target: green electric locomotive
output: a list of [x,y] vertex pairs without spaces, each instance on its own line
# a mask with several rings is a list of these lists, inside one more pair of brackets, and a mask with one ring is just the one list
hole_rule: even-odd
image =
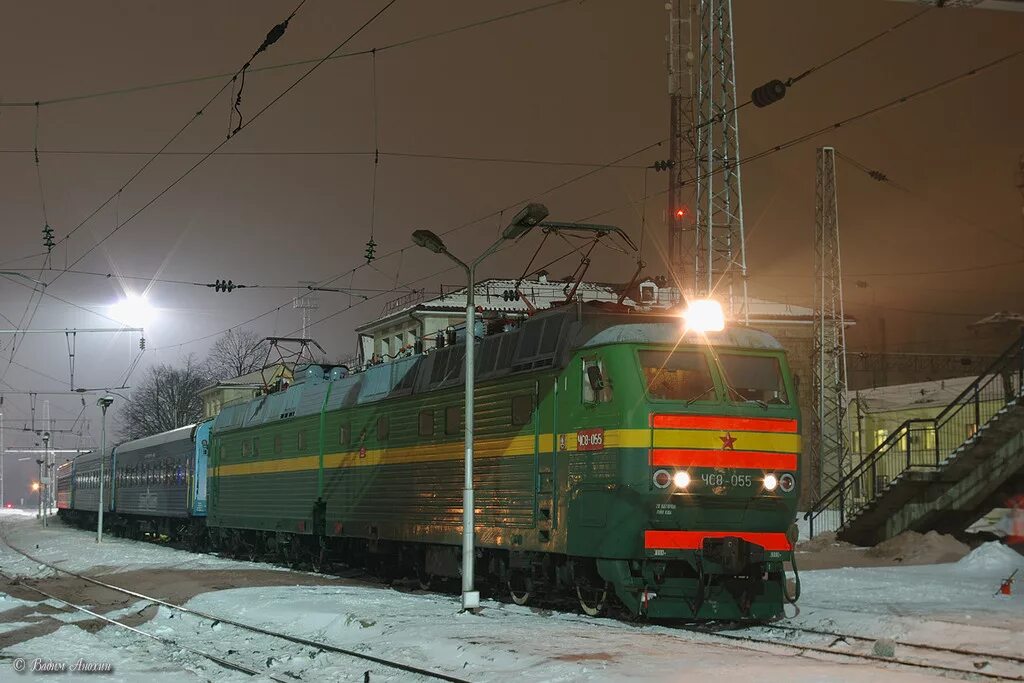
[[[475,448],[476,579],[481,587],[510,595],[517,603],[570,596],[592,615],[614,601],[631,613],[669,619],[766,620],[781,616],[786,596],[784,562],[791,558],[799,480],[800,422],[793,381],[781,346],[766,333],[739,326],[705,334],[687,331],[677,315],[640,313],[611,304],[583,303],[541,311],[516,328],[476,339]],[[423,582],[460,575],[462,516],[464,343],[456,343],[349,374],[345,368],[306,367],[290,386],[224,409],[213,424],[208,487],[210,534],[216,544],[242,552],[301,561],[363,563],[385,574],[418,576]]]

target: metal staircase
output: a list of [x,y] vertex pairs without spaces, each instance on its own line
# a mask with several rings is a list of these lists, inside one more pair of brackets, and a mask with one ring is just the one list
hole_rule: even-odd
[[861,545],[872,545],[907,530],[949,533],[963,530],[992,508],[1000,506],[1013,493],[1024,490],[1024,334],[934,418],[906,420],[827,491],[805,515],[812,537],[823,516],[838,515],[837,538]]

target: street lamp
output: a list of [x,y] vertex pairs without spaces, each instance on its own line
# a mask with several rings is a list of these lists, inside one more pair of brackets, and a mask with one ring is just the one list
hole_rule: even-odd
[[474,385],[475,307],[474,295],[475,281],[475,267],[492,254],[506,241],[519,238],[546,218],[548,210],[543,204],[531,203],[519,212],[505,229],[501,237],[473,261],[467,264],[450,253],[441,238],[429,230],[415,230],[412,235],[414,243],[433,252],[445,255],[465,270],[467,279],[465,375],[465,417],[464,446],[465,450],[463,502],[462,604],[464,610],[479,608],[479,592],[474,590],[474,526],[473,449]]
[[49,447],[50,433],[47,431],[42,434],[42,438],[44,450],[43,459],[41,467],[41,481],[40,508],[42,513],[43,527],[47,527],[47,517],[50,511],[49,496],[51,483],[49,478],[51,474],[49,467]]
[[105,422],[107,410],[114,400],[112,396],[104,396],[97,400],[97,405],[102,409],[100,461],[99,486],[98,518],[96,542],[101,544],[102,540],[104,497],[104,463],[106,455]]
[[44,490],[43,483],[43,460],[37,457],[36,461],[39,468],[39,474],[38,483],[33,483],[33,490],[38,491],[37,512],[37,518],[43,519],[45,525],[45,520],[43,517],[43,510],[42,503]]

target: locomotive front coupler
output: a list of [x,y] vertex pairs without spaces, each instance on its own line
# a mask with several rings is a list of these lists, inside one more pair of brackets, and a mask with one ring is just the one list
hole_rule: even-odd
[[733,576],[746,574],[750,565],[763,565],[766,561],[764,548],[739,537],[730,536],[721,538],[704,538],[702,548],[702,557],[704,561],[718,565],[720,574]]

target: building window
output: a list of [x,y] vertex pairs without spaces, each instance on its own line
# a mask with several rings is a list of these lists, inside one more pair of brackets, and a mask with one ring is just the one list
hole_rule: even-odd
[[418,421],[418,430],[419,436],[433,436],[434,432],[434,414],[433,410],[428,409],[420,411]]
[[533,400],[531,395],[520,395],[512,398],[512,414],[511,416],[513,425],[524,425],[530,422],[533,410]]
[[460,433],[461,427],[462,411],[459,406],[448,406],[445,411],[445,434],[450,435],[454,435]]
[[886,439],[889,434],[887,430],[883,429],[876,429],[875,432],[875,448],[879,447]]
[[389,437],[389,417],[386,415],[380,415],[377,420],[377,437],[378,441],[386,441]]

